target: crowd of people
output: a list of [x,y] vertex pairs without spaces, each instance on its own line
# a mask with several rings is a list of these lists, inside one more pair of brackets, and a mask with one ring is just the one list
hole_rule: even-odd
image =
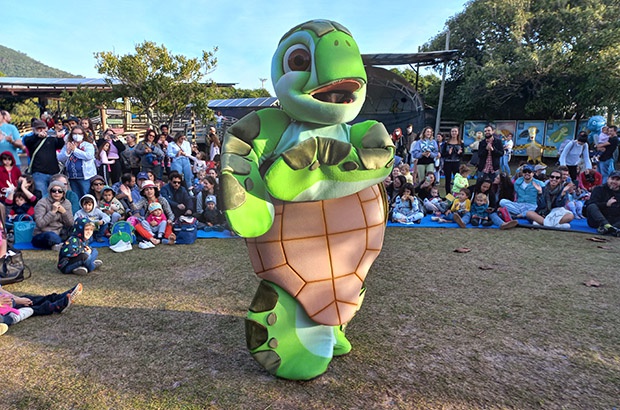
[[[587,132],[581,131],[574,140],[568,140],[562,148],[555,168],[548,173],[545,163],[532,164],[522,161],[513,173],[510,166],[514,144],[512,135],[497,134],[493,124],[488,124],[483,131],[484,138],[471,147],[472,155],[468,163],[465,162],[465,147],[458,127],[451,128],[449,137],[433,133],[432,127],[425,127],[418,136],[408,124],[405,134],[398,128],[392,133],[397,155],[393,171],[384,181],[390,204],[390,221],[409,224],[420,223],[427,214],[435,222],[456,222],[461,228],[496,225],[503,229],[510,229],[518,225],[518,219],[525,219],[532,224],[561,229],[571,229],[570,222],[576,219],[587,219],[587,224],[602,234],[620,237],[620,171],[614,170],[618,157],[618,143],[617,126],[604,127],[595,142],[589,147]],[[444,180],[444,196],[440,195],[439,185],[442,175]]]

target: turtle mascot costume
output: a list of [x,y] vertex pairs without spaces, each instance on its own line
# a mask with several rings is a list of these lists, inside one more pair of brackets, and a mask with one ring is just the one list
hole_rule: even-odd
[[351,346],[344,334],[344,327],[352,318],[361,305],[367,271],[382,249],[386,217],[386,195],[381,183],[390,172],[393,164],[394,146],[384,126],[374,120],[348,125],[361,110],[366,94],[367,78],[358,46],[347,29],[334,21],[314,20],[296,26],[283,36],[272,60],[272,81],[282,109],[268,108],[247,115],[228,129],[223,141],[221,184],[223,192],[223,209],[232,229],[246,240],[253,268],[262,280],[249,309],[245,327],[247,344],[253,357],[273,375],[287,379],[308,380],[324,373],[333,356],[349,353]]

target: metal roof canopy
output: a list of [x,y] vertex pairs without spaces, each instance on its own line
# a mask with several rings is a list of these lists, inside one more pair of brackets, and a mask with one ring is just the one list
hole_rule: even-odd
[[208,108],[212,109],[219,108],[228,108],[265,107],[272,107],[277,105],[278,99],[275,97],[260,97],[256,98],[227,99],[218,99],[210,100],[208,104]]
[[443,50],[441,51],[437,51],[414,53],[405,54],[401,53],[363,54],[362,55],[362,59],[365,65],[395,65],[416,64],[420,66],[430,66],[458,58],[458,50]]
[[[77,87],[86,88],[90,88],[106,90],[111,90],[111,86],[105,79],[99,78],[39,78],[5,77],[0,77],[0,92],[4,91],[13,93],[28,92],[57,92],[65,90],[71,91],[79,89]],[[120,82],[113,80],[114,85]]]

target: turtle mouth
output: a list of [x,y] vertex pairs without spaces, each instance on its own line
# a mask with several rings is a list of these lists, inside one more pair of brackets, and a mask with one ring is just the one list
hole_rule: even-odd
[[315,99],[323,102],[339,104],[349,104],[355,101],[354,93],[362,87],[362,85],[359,81],[350,79],[340,80],[323,87],[317,89],[309,94]]

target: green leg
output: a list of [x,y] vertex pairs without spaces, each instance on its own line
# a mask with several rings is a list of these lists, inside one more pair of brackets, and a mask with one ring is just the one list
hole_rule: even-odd
[[275,284],[262,280],[246,317],[246,337],[248,348],[255,359],[272,374],[278,377],[295,380],[308,380],[318,376],[325,372],[333,356],[339,327],[319,325],[312,321],[295,299]]
[[[347,323],[340,326],[334,326],[334,333],[336,340],[333,355],[336,356],[341,356],[349,353],[352,347],[345,335],[345,331]],[[365,294],[366,289],[364,285],[360,291],[359,301],[356,312],[360,310]]]

